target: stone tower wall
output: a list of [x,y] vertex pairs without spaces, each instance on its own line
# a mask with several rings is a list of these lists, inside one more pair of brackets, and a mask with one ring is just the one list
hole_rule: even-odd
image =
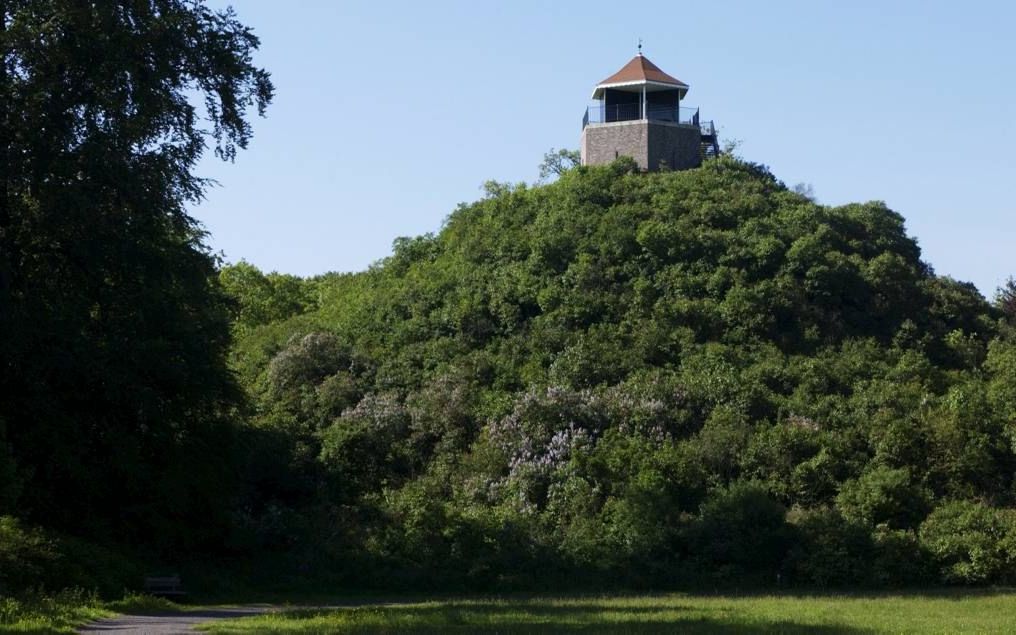
[[620,156],[631,156],[644,170],[648,163],[648,142],[646,121],[624,121],[589,125],[582,131],[581,146],[582,165],[601,165],[610,163]]
[[664,166],[670,169],[679,170],[695,168],[701,166],[701,132],[697,126],[679,125],[655,122],[649,122],[648,127],[648,168],[643,169],[657,170]]
[[700,132],[698,126],[637,120],[586,125],[581,138],[581,160],[583,165],[603,165],[611,162],[620,156],[631,156],[643,170],[658,170],[662,165],[675,170],[694,168],[701,164],[700,151]]

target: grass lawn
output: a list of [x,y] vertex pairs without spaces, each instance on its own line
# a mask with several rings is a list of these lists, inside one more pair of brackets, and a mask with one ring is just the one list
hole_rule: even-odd
[[207,624],[199,628],[212,633],[271,633],[308,632],[351,633],[556,633],[560,632],[613,633],[1011,633],[1016,632],[1016,590],[980,590],[897,594],[785,595],[714,596],[670,594],[636,596],[504,598],[449,600],[412,603],[377,604],[335,609],[296,610]]

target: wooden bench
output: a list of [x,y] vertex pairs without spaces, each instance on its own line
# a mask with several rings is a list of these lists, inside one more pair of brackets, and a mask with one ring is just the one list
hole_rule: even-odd
[[177,598],[187,595],[182,586],[179,575],[172,576],[154,576],[146,577],[144,581],[144,589],[145,593],[158,597],[173,598]]

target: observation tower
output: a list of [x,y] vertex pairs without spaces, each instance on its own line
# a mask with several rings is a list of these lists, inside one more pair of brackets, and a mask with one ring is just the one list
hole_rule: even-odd
[[583,118],[581,141],[581,164],[586,165],[600,165],[609,163],[621,156],[631,156],[642,170],[651,171],[662,169],[680,170],[699,167],[703,159],[720,154],[714,122],[702,120],[698,108],[683,106],[682,102],[689,89],[689,85],[664,72],[641,53],[641,43],[639,53],[617,72],[596,85],[592,94],[593,104],[587,108]]

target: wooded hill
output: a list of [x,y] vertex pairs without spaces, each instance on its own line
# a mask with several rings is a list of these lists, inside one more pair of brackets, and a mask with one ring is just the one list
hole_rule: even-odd
[[350,585],[512,587],[596,585],[667,586],[726,581],[814,585],[1016,581],[1016,492],[1013,487],[1016,402],[1016,351],[1004,291],[994,308],[969,284],[934,275],[900,216],[878,202],[828,208],[789,190],[763,167],[727,156],[690,171],[641,174],[630,161],[571,169],[549,186],[487,184],[485,198],[455,210],[438,234],[396,240],[393,255],[360,274],[331,274],[307,280],[261,272],[244,263],[224,268],[221,283],[237,302],[231,363],[251,403],[235,548],[291,557],[293,570]]
[[[208,186],[194,171],[207,147],[231,160],[253,135],[247,111],[263,113],[274,93],[269,74],[251,61],[260,42],[231,10],[212,11],[199,0],[139,0],[91,4],[64,0],[10,0],[0,4],[0,596],[77,586],[116,595],[158,572],[182,572],[190,590],[245,584],[291,589],[508,589],[746,585],[897,585],[1016,583],[1016,284],[1008,284],[992,306],[970,285],[934,275],[898,215],[877,202],[828,208],[788,189],[763,167],[726,155],[686,172],[639,173],[632,161],[565,170],[554,183],[536,186],[488,183],[484,199],[455,210],[437,235],[396,240],[392,255],[364,272],[303,279],[217,262],[189,213]],[[17,612],[4,603],[0,621]]]

